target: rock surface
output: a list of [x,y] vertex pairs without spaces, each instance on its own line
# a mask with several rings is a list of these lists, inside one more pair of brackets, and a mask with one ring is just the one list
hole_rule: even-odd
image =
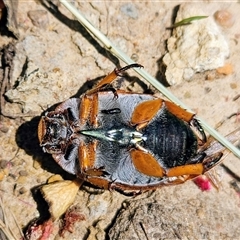
[[195,16],[208,16],[207,18],[196,20],[190,24],[181,26],[173,29],[173,35],[168,40],[168,53],[164,56],[163,61],[166,65],[166,79],[170,85],[179,84],[184,80],[190,81],[194,74],[224,66],[225,61],[229,55],[229,46],[225,35],[222,31],[220,26],[215,22],[214,14],[217,8],[217,4],[208,4],[204,5],[200,3],[198,4],[187,4],[182,4],[177,14],[175,22],[179,22],[184,19]]

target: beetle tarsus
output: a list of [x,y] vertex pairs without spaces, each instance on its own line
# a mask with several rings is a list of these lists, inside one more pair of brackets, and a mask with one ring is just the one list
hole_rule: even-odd
[[218,152],[215,154],[210,156],[203,161],[204,170],[206,170],[203,172],[206,172],[211,169],[217,164],[219,163],[219,161],[223,155],[223,153],[222,152]]
[[200,152],[193,158],[189,159],[189,161],[187,161],[187,164],[196,164],[202,162],[206,156],[206,153],[204,152]]
[[117,91],[114,87],[113,88],[111,84],[104,84],[104,86],[103,84],[99,90],[99,92],[111,91],[114,95],[113,99],[118,99],[118,96]]
[[117,69],[116,67],[115,72],[117,76],[122,76],[121,73],[122,73],[129,69],[134,68],[143,68],[143,66],[139,64],[135,63],[133,64],[131,64],[119,69]]
[[190,124],[194,129],[195,132],[201,141],[202,143],[203,144],[207,142],[207,139],[204,131],[202,127],[197,119],[193,118],[190,122]]

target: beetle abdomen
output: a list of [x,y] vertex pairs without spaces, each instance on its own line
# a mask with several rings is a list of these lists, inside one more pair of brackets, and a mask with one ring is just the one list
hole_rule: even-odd
[[196,154],[197,150],[197,138],[188,124],[175,116],[171,113],[164,107],[161,112],[144,130],[144,136],[146,139],[144,147],[152,152],[157,159],[163,164],[163,167],[171,168],[172,167],[183,165],[192,157]]

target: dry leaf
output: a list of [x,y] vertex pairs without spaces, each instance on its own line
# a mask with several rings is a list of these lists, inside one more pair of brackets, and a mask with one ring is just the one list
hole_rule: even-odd
[[58,181],[45,185],[41,188],[41,191],[45,200],[46,200],[49,205],[49,211],[54,221],[55,220],[62,216],[61,215],[65,213],[66,211],[74,201],[77,193],[79,189],[83,182],[82,180],[76,180],[72,181],[68,180],[64,180],[62,181]]

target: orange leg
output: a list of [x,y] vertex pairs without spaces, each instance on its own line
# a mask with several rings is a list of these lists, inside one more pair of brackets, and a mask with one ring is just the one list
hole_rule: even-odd
[[95,156],[96,149],[97,145],[97,141],[95,141],[87,144],[81,143],[81,145],[79,147],[79,164],[82,171],[83,172],[84,172],[88,169],[92,169],[94,168]]
[[175,167],[171,168],[166,171],[166,176],[171,177],[176,177],[186,175],[200,175],[204,173],[204,167],[202,163],[198,163],[196,164],[192,164],[180,166]]
[[82,125],[86,123],[89,118],[92,106],[92,102],[93,102],[92,96],[88,96],[84,95],[81,100],[81,102],[79,114],[79,118]]
[[217,153],[207,157],[200,163],[191,164],[180,166],[175,167],[171,168],[166,171],[166,176],[171,177],[176,177],[186,175],[192,175],[191,179],[192,178],[195,176],[204,174],[205,173],[211,169],[219,163],[221,158],[223,154],[220,152]]
[[96,176],[94,177],[101,176],[104,174],[104,169],[98,169],[94,167],[95,159],[95,154],[97,145],[97,141],[94,141],[88,144],[87,145],[83,144],[79,147],[79,160],[82,172],[81,173],[81,174],[91,176]]
[[121,73],[131,68],[139,67],[143,67],[142,65],[138,64],[131,64],[127,66],[120,69],[116,69],[114,70],[102,80],[92,89],[85,94],[90,95],[97,92],[101,89],[112,83]]
[[97,116],[98,112],[98,95],[96,94],[93,95],[92,105],[90,117],[90,122],[92,127],[93,126],[95,128],[99,127],[98,126],[98,120]]
[[131,122],[132,125],[138,125],[137,128],[137,130],[144,128],[148,123],[157,113],[161,107],[163,102],[163,100],[161,99],[153,99],[155,100],[151,100],[145,101],[137,105],[134,110],[132,115]]
[[98,127],[97,115],[98,113],[98,96],[97,94],[93,94],[91,95],[85,95],[82,97],[80,109],[79,116],[80,122],[82,125],[86,123],[89,119],[91,125],[96,128],[97,127]]
[[86,180],[92,184],[101,188],[105,189],[109,189],[110,185],[110,182],[105,179],[97,177],[94,177],[88,176]]
[[172,180],[172,179],[167,182],[164,183],[165,186],[176,185],[182,184],[188,180],[189,180],[196,177],[195,175],[185,175],[181,176],[178,176],[176,179]]
[[[132,161],[136,169],[140,172],[146,175],[156,177],[183,177],[187,179],[189,178],[190,179],[203,174],[210,169],[216,165],[219,161],[222,155],[221,153],[218,153],[213,156],[211,156],[207,157],[204,161],[200,163],[188,164],[187,165],[172,167],[174,168],[165,169],[161,167],[157,160],[149,153],[138,149],[131,149],[130,152]],[[185,175],[190,177],[184,177]]]
[[146,152],[140,151],[142,150],[133,149],[130,151],[131,157],[131,158],[136,169],[140,172],[146,175],[156,177],[162,177],[165,175],[164,170],[159,164],[155,158],[150,154]]
[[170,112],[179,118],[187,122],[190,122],[191,120],[194,116],[194,114],[189,112],[188,112],[179,106],[173,103],[168,101],[164,101],[167,108]]
[[198,121],[194,118],[194,114],[187,111],[183,109],[179,106],[174,104],[174,103],[167,101],[165,101],[165,104],[168,110],[177,117],[187,122],[191,125],[192,129],[198,137],[199,141],[199,144],[202,145],[206,142],[206,136],[203,129],[202,128]]

